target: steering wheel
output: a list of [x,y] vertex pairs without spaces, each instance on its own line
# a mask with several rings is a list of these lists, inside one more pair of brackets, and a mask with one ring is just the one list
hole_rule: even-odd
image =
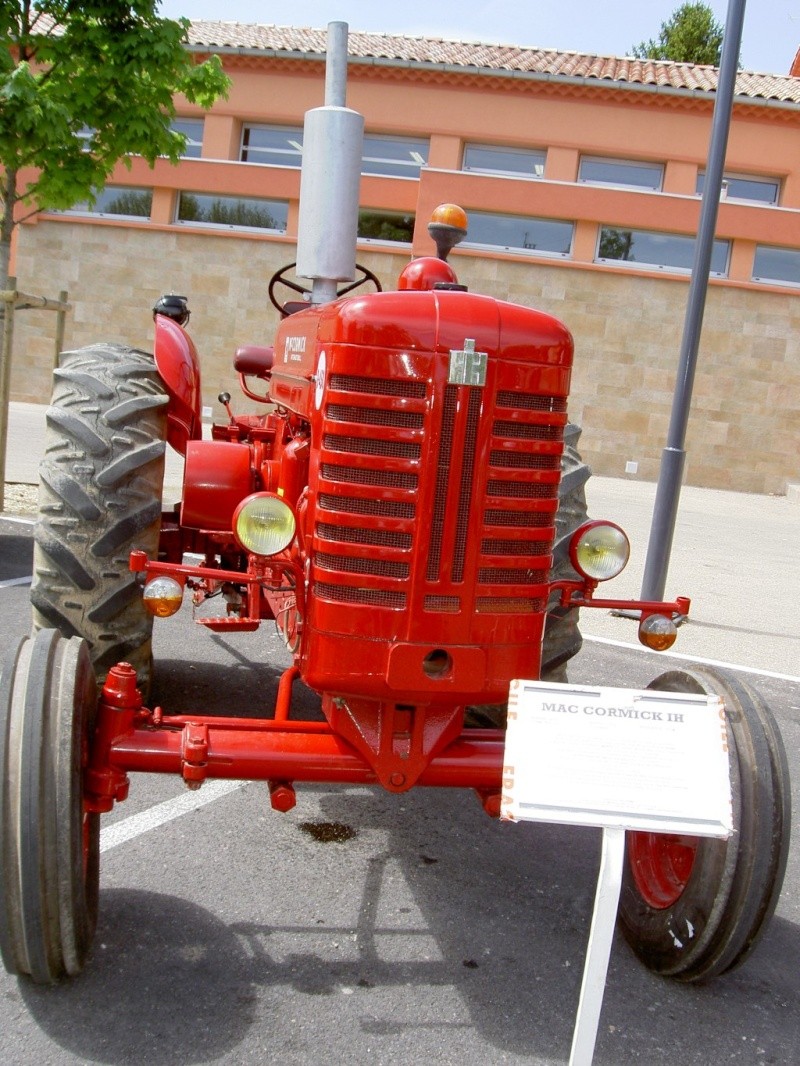
[[[268,287],[269,300],[283,318],[310,305],[309,299],[312,291],[311,286],[302,284],[294,278],[289,276],[296,266],[294,261],[272,275]],[[335,297],[339,298],[367,284],[374,286],[374,291],[378,292],[382,291],[382,286],[377,276],[363,265],[356,264],[356,278],[351,282],[347,282],[337,289]],[[276,289],[280,292],[281,288],[297,294],[305,299],[299,300],[280,300]]]

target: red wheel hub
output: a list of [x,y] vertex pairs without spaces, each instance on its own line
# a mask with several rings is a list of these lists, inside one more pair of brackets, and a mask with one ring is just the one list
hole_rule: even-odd
[[682,894],[687,884],[693,868],[699,838],[685,835],[634,832],[628,834],[628,856],[632,875],[638,891],[649,906],[655,909],[664,909],[674,904]]

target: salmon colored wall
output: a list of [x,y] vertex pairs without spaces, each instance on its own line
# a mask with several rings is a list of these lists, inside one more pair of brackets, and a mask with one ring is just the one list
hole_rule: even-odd
[[[694,235],[701,205],[695,192],[698,169],[705,167],[712,113],[711,102],[659,93],[434,74],[427,78],[354,63],[349,76],[348,105],[364,113],[367,133],[430,137],[429,163],[418,180],[363,176],[360,188],[360,206],[416,215],[413,254],[431,254],[426,221],[437,204],[454,200],[469,209],[574,221],[573,253],[566,259],[497,250],[456,249],[452,261],[473,290],[541,307],[566,321],[578,341],[572,414],[586,420],[585,445],[597,472],[621,476],[627,458],[640,460],[640,476],[654,478],[668,418],[670,394],[667,376],[678,348],[688,277],[594,262],[600,226],[613,225]],[[230,96],[206,116],[201,159],[117,167],[111,183],[153,188],[152,221],[44,216],[20,227],[20,288],[52,294],[68,288],[74,309],[68,324],[69,344],[86,344],[112,329],[113,338],[143,345],[150,329],[149,310],[158,291],[188,291],[200,306],[193,317],[203,355],[207,404],[221,387],[231,390],[229,355],[235,343],[266,340],[274,327],[274,315],[265,304],[265,283],[271,271],[295,258],[300,169],[237,162],[243,121],[301,126],[305,111],[324,103],[323,63],[225,58],[234,80]],[[726,168],[729,172],[780,177],[783,183],[780,207],[721,202],[716,233],[732,242],[728,279],[712,281],[703,336],[705,368],[698,378],[695,403],[713,432],[713,447],[702,449],[704,428],[693,422],[697,442],[688,474],[690,483],[776,493],[800,479],[796,446],[800,405],[800,292],[794,287],[752,283],[753,256],[759,243],[800,250],[800,110],[735,105]],[[175,225],[175,204],[180,190],[288,201],[286,235]],[[664,163],[663,194],[577,184],[581,154]],[[545,179],[508,178],[460,171],[464,145],[471,142],[546,150]],[[44,400],[53,339],[33,315],[17,328],[13,397]],[[360,241],[358,258],[392,286],[409,247]],[[721,410],[719,365],[725,367],[730,410]],[[41,366],[41,381],[27,373],[30,360]],[[202,114],[183,101],[179,115]]]

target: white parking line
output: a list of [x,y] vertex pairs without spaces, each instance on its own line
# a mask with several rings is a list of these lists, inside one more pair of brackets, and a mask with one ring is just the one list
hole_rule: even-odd
[[4,580],[0,581],[0,588],[24,585],[29,585],[32,581],[32,575]]
[[113,824],[100,830],[100,853],[110,850],[172,820],[197,809],[243,787],[246,782],[226,780],[214,780],[204,783],[200,790],[187,792]]
[[674,652],[656,651],[640,645],[602,637],[584,635],[583,639],[587,641],[640,652],[664,658],[669,658],[741,672],[794,683],[800,683],[800,677],[761,669],[708,658],[682,654]]
[[36,519],[0,514],[0,521],[4,522],[27,525],[32,526],[36,524]]

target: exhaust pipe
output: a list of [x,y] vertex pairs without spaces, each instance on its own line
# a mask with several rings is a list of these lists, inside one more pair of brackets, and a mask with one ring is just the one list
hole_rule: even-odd
[[347,57],[348,25],[343,22],[331,22],[328,27],[324,106],[310,110],[305,114],[298,228],[297,275],[312,280],[312,304],[318,304],[335,300],[337,292],[337,282],[354,280],[364,122],[363,115],[346,107]]

